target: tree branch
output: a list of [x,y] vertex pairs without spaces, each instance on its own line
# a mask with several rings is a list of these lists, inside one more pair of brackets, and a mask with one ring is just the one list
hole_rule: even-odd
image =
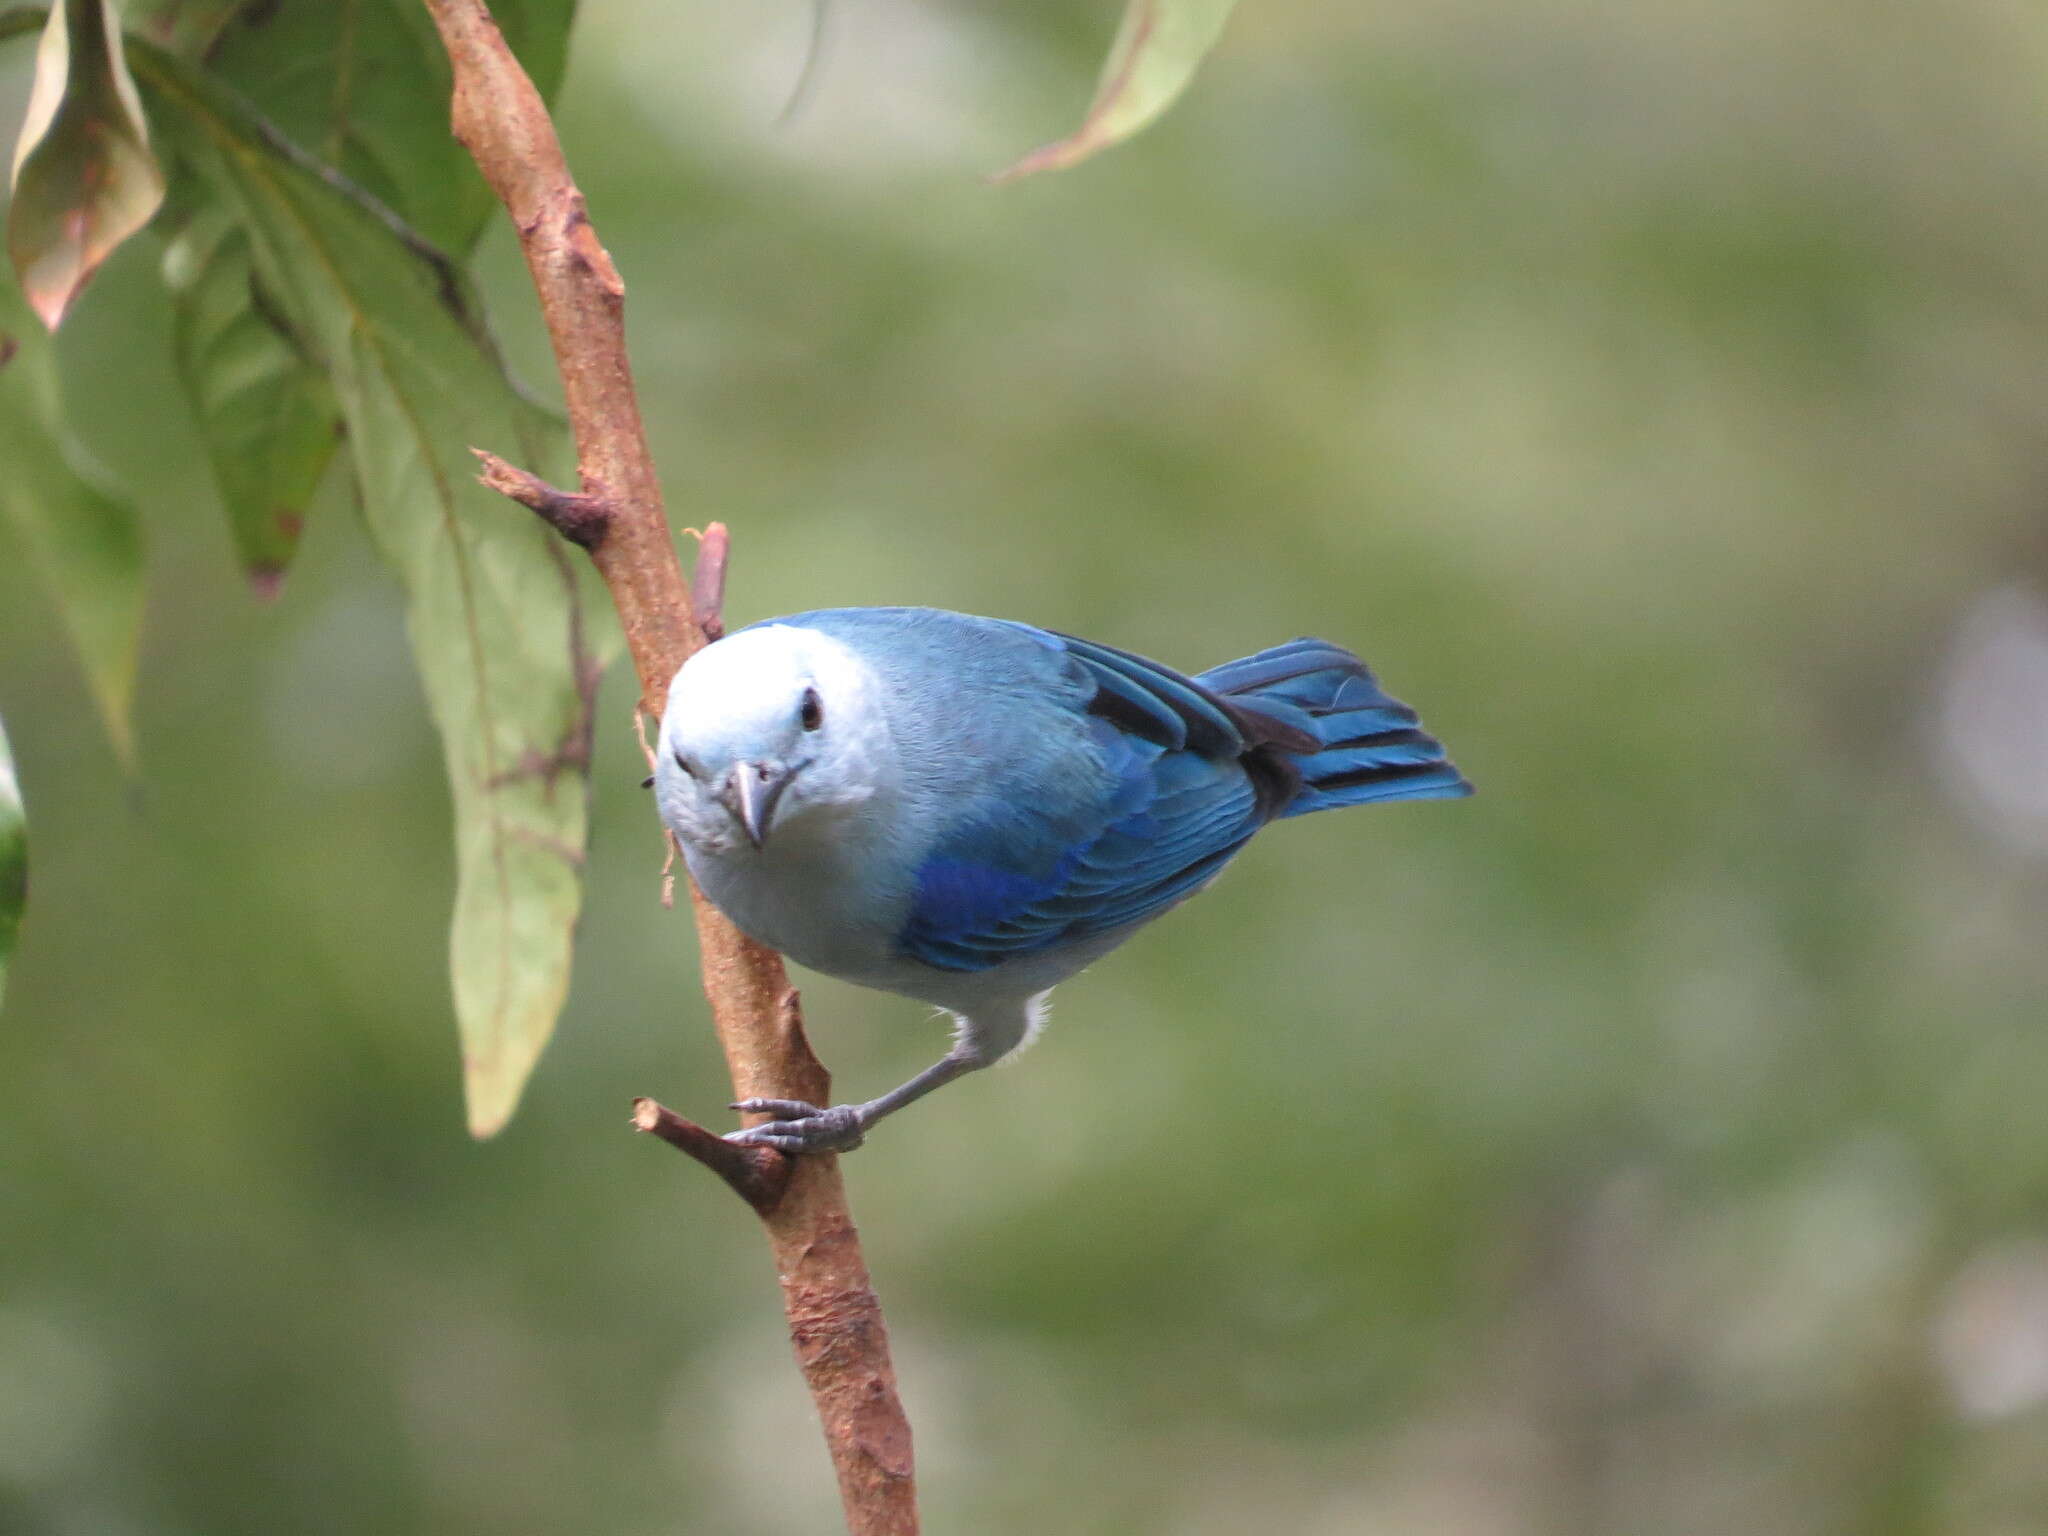
[[479,483],[520,503],[549,523],[564,539],[594,554],[603,542],[612,520],[613,504],[601,495],[565,492],[528,471],[512,465],[486,449],[470,449],[482,466]]
[[700,627],[708,641],[715,641],[724,635],[723,604],[726,573],[729,555],[729,536],[724,523],[712,522],[698,535],[699,546],[692,577],[692,605]]
[[633,1123],[637,1130],[652,1134],[696,1160],[715,1173],[761,1215],[766,1216],[779,1203],[787,1185],[792,1159],[769,1149],[740,1146],[684,1118],[651,1098],[635,1099]]
[[[505,206],[516,228],[550,335],[578,448],[580,492],[565,494],[505,465],[502,478],[487,461],[486,481],[508,490],[588,550],[618,609],[641,686],[641,712],[658,719],[668,682],[705,638],[677,557],[639,414],[624,341],[623,284],[589,221],[543,101],[504,42],[483,0],[425,0],[454,68],[453,129]],[[727,1162],[717,1170],[760,1211],[777,1267],[795,1350],[821,1417],[852,1536],[914,1536],[917,1526],[910,1431],[897,1397],[886,1336],[834,1157],[749,1157],[746,1166]],[[745,938],[692,887],[705,987],[737,1096],[826,1100],[830,1082],[806,1042],[796,1000],[778,956]],[[650,1128],[706,1161],[710,1134],[652,1106]],[[707,543],[704,557],[722,565],[724,548]]]

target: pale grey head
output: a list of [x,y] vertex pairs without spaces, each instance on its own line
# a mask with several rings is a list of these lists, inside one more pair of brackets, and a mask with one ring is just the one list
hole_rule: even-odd
[[679,671],[670,688],[656,762],[656,786],[663,818],[691,850],[717,855],[761,848],[777,833],[860,804],[872,797],[889,739],[877,680],[869,666],[843,643],[816,630],[785,624],[744,629],[697,653]]

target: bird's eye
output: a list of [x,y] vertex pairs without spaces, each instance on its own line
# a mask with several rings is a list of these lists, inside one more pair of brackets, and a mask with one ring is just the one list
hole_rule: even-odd
[[688,776],[694,780],[700,777],[695,765],[685,754],[679,746],[673,749],[672,753],[674,760],[680,769]]
[[823,717],[822,701],[815,688],[806,688],[800,706],[799,719],[802,729],[807,732],[816,731],[822,725]]

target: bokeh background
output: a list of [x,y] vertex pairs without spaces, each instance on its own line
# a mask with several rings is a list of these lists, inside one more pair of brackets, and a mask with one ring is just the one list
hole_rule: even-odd
[[[2015,4],[1247,3],[1189,99],[1154,132],[1072,174],[992,190],[977,179],[1076,118],[1114,20],[1108,3],[835,5],[815,93],[780,127],[811,25],[804,6],[587,0],[561,115],[571,153],[629,285],[641,383],[679,523],[723,517],[735,529],[734,617],[831,604],[918,602],[1023,617],[1199,667],[1305,631],[1354,644],[1450,743],[1482,795],[1276,828],[1215,889],[1062,993],[1050,1033],[1022,1062],[921,1104],[848,1163],[852,1192],[890,1320],[933,1532],[1331,1536],[2043,1532],[2048,1511],[2048,19]],[[114,765],[50,608],[0,543],[0,692],[32,816],[36,886],[0,1029],[0,1530],[43,1536],[824,1532],[837,1509],[753,1221],[721,1187],[624,1124],[636,1092],[715,1120],[725,1093],[683,918],[656,903],[659,851],[618,669],[605,695],[588,908],[571,1006],[518,1120],[492,1144],[465,1138],[443,965],[451,864],[441,766],[401,636],[399,599],[342,498],[330,496],[275,607],[245,593],[173,380],[145,239],[115,261],[73,320],[69,381],[93,446],[147,498],[153,551],[135,783]],[[871,1094],[934,1056],[944,1033],[920,1008],[809,979],[812,1032],[846,1092]],[[500,232],[483,261],[496,315],[527,377],[549,384],[516,257]],[[0,55],[0,116],[14,120],[29,49]]]

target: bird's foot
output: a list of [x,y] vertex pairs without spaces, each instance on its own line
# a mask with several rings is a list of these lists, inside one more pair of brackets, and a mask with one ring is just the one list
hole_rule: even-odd
[[803,1101],[752,1097],[729,1106],[738,1112],[766,1114],[773,1118],[766,1123],[728,1134],[724,1139],[737,1145],[771,1147],[790,1155],[851,1151],[863,1143],[865,1126],[861,1106],[843,1105],[822,1108]]

